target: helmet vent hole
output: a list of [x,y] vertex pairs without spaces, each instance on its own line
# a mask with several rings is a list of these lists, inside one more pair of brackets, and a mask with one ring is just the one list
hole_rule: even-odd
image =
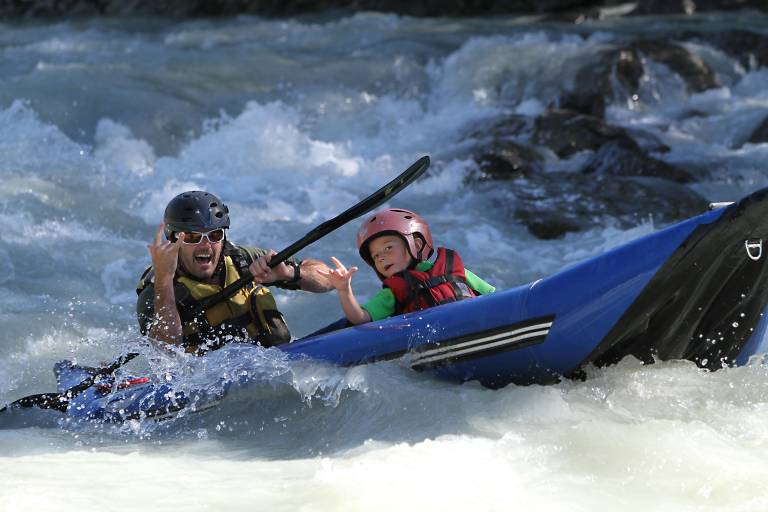
[[376,219],[377,217],[376,216],[372,217],[369,221],[369,223],[373,223]]
[[405,219],[411,219],[414,217],[407,215],[403,217],[407,218]]
[[214,208],[218,206],[218,203],[214,202],[211,202],[209,205],[210,208]]
[[223,213],[221,212],[217,212],[215,215],[216,218],[221,218],[223,217]]

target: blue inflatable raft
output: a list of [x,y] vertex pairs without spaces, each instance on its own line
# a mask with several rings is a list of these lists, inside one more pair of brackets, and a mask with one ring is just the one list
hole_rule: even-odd
[[[337,365],[350,366],[400,358],[413,369],[456,381],[477,380],[490,387],[518,384],[545,383],[582,376],[585,365],[605,366],[630,355],[646,362],[684,358],[710,370],[745,363],[749,357],[764,350],[762,345],[766,327],[765,311],[768,300],[768,275],[763,245],[768,241],[768,189],[763,189],[736,203],[718,208],[646,236],[533,283],[497,293],[368,324],[317,333],[279,348],[290,357],[307,357]],[[162,418],[184,409],[199,410],[216,404],[230,388],[226,382],[213,393],[206,389],[180,391],[171,384],[142,378],[118,380],[106,375],[69,399],[64,412],[75,419],[114,421],[149,417]],[[95,371],[63,361],[55,366],[60,392],[70,389]],[[240,350],[262,351],[260,347],[248,346]],[[230,385],[248,384],[246,378]]]

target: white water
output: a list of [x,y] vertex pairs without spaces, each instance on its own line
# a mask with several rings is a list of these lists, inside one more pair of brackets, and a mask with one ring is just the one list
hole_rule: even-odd
[[[461,137],[467,128],[507,112],[534,114],[550,103],[587,58],[618,31],[629,33],[651,29],[655,24],[604,22],[584,39],[567,27],[514,19],[424,20],[369,14],[340,19],[263,20],[248,17],[216,22],[96,21],[0,27],[0,208],[4,221],[0,239],[0,402],[53,389],[52,363],[67,357],[88,364],[112,360],[136,341],[133,286],[148,260],[146,249],[168,200],[180,191],[202,187],[223,197],[233,212],[232,240],[279,249],[384,184],[422,154],[433,156],[432,176],[403,191],[392,204],[416,209],[429,220],[439,244],[459,248],[471,269],[500,288],[528,282],[657,228],[650,221],[625,231],[611,226],[545,243],[535,239],[463,184],[474,165],[461,150]],[[584,382],[488,390],[471,383],[460,386],[429,380],[395,362],[345,369],[266,358],[264,385],[229,397],[220,408],[159,425],[132,424],[113,429],[54,425],[0,430],[0,510],[198,510],[392,510],[507,510],[514,508],[557,510],[765,510],[768,505],[768,383],[763,363],[707,374],[682,361],[645,367],[631,361],[594,373]],[[768,184],[765,144],[735,148],[768,112],[764,69],[745,70],[725,56],[705,47],[701,52],[716,69],[725,87],[689,97],[661,71],[651,81],[641,108],[614,105],[609,112],[611,121],[652,130],[673,148],[664,158],[672,162],[718,163],[718,172],[696,188],[711,200],[732,200]],[[279,292],[278,299],[296,337],[341,316],[335,296]],[[309,247],[301,255],[360,264],[354,246],[355,225],[350,225]],[[364,269],[354,283],[363,299],[377,290],[376,276]],[[710,118],[679,116],[685,109],[707,112]],[[700,22],[746,26],[746,19]]]

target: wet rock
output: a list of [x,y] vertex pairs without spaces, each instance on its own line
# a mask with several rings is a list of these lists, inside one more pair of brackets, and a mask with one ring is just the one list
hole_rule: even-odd
[[605,97],[601,93],[590,90],[586,90],[582,88],[578,88],[578,90],[566,92],[562,95],[559,103],[559,107],[565,110],[569,110],[577,112],[597,118],[603,118],[605,114],[606,104]]
[[[611,125],[597,118],[562,109],[552,109],[534,119],[516,115],[472,132],[475,144],[472,149],[479,171],[470,184],[488,191],[514,221],[524,223],[537,238],[552,238],[604,224],[607,219],[613,219],[620,226],[632,225],[651,216],[662,223],[679,220],[704,210],[708,202],[682,184],[693,180],[694,175],[687,170],[675,167],[653,156],[669,149],[649,133],[634,131]],[[555,164],[572,157],[567,173]]]
[[563,109],[551,109],[535,119],[531,143],[546,146],[561,158],[567,158],[577,152],[585,150],[596,150],[603,144],[611,140],[625,137],[625,132],[619,128],[610,125],[598,118]]
[[512,181],[507,192],[515,195],[514,211],[510,212],[514,219],[524,224],[534,236],[544,239],[559,238],[566,234],[605,225],[612,221],[619,227],[627,228],[649,219],[662,223],[677,221],[707,210],[707,201],[696,193],[683,185],[656,178],[625,178],[605,176],[590,176],[566,173],[551,173]]
[[[672,166],[650,155],[650,153],[660,153],[668,151],[667,147],[650,134],[633,133],[623,128],[610,125],[599,119],[565,110],[551,110],[536,119],[531,139],[534,144],[546,146],[562,159],[567,158],[576,153],[587,150],[595,152],[581,172],[588,174],[592,173],[622,176],[652,176],[680,182],[691,181],[693,177],[686,171]],[[643,140],[644,148],[639,145],[636,139]]]
[[526,176],[542,172],[544,168],[544,159],[533,147],[509,140],[496,145],[476,158],[480,171],[480,180],[507,180],[522,176]]
[[176,16],[227,16],[247,13],[271,16],[287,16],[338,9],[357,11],[370,11],[389,12],[414,16],[474,16],[507,13],[534,13],[557,12],[583,8],[603,3],[578,0],[548,0],[544,2],[531,2],[527,0],[423,0],[419,2],[391,0],[160,0],[134,0],[127,2],[119,0],[26,0],[0,3],[0,17],[17,16],[37,17],[70,14],[101,14],[105,15],[160,14]]
[[720,86],[713,71],[703,59],[680,45],[666,41],[640,41],[633,44],[633,49],[648,56],[652,60],[665,65],[681,77],[685,82],[690,92],[699,92]]
[[577,74],[573,90],[565,92],[562,96],[559,103],[561,108],[575,111],[598,118],[604,117],[606,105],[617,99],[617,92],[614,88],[613,76],[625,87],[621,95],[626,96],[636,91],[641,77],[644,71],[641,63],[634,52],[616,49],[611,49],[600,53],[594,62],[588,63]]
[[700,41],[719,49],[738,60],[746,70],[768,65],[768,34],[763,34],[742,30],[731,30],[729,31],[705,32],[685,32],[679,35],[679,39]]
[[603,118],[607,104],[612,102],[614,98],[614,89],[611,80],[615,58],[615,50],[601,52],[593,62],[588,62],[577,74],[573,89],[563,93],[559,101],[560,108],[574,111],[597,118]]
[[589,163],[583,170],[583,174],[600,174],[608,176],[625,176],[654,177],[682,183],[693,181],[692,175],[686,170],[674,167],[661,160],[652,157],[644,153],[635,142],[630,139],[623,139],[619,141],[612,141],[602,145],[594,155]]
[[475,178],[480,181],[495,180],[508,180],[523,175],[540,172],[543,168],[544,156],[533,146],[522,141],[527,138],[533,124],[533,118],[519,115],[511,115],[494,123],[472,128],[465,138],[465,142],[468,147],[466,154],[462,155],[453,154],[453,157],[471,157],[477,162],[480,172]]
[[636,48],[619,49],[616,53],[614,68],[616,72],[615,76],[618,82],[628,91],[636,91],[640,85],[640,81],[645,71],[642,60]]
[[748,141],[750,143],[768,143],[768,118],[766,118],[750,137]]
[[472,139],[487,143],[495,141],[517,138],[525,135],[530,131],[533,126],[534,121],[531,117],[516,114],[512,114],[492,122],[485,122],[479,125],[474,126],[469,129],[465,138]]
[[583,67],[577,74],[573,89],[564,93],[558,102],[561,108],[574,110],[589,115],[600,118],[604,117],[606,103],[628,101],[638,94],[642,78],[646,73],[645,60],[649,59],[664,65],[681,77],[690,92],[699,92],[719,86],[715,74],[704,60],[677,43],[661,40],[655,41],[641,40],[614,46],[599,53],[594,60]]
[[650,153],[663,153],[670,149],[651,134],[638,131],[634,132],[609,124],[602,120],[561,109],[552,109],[534,119],[515,115],[481,129],[473,130],[468,137],[476,140],[472,154],[480,169],[479,180],[506,180],[542,172],[546,166],[548,155],[562,159],[567,159],[578,153],[591,152],[591,156],[585,158],[580,172],[587,174],[599,174],[619,176],[644,176],[657,177],[679,182],[693,181],[693,177],[688,171],[674,167],[650,155]]
[[760,9],[764,10],[766,7],[764,0],[644,0],[637,3],[637,7],[630,14],[635,15],[664,14],[693,14],[698,12],[738,10],[739,9]]
[[[577,22],[601,17],[603,9],[626,3],[621,0],[588,1],[584,0],[549,0],[533,2],[529,0],[425,0],[418,2],[403,0],[129,0],[9,0],[0,2],[0,18],[21,17],[43,17],[83,15],[107,15],[112,16],[135,15],[198,16],[229,16],[241,14],[254,14],[266,16],[292,16],[305,13],[314,13],[331,10],[376,11],[415,16],[480,16],[498,14],[540,14],[545,18]],[[766,10],[765,2],[758,0],[643,0],[633,12],[638,14],[686,13],[713,10],[726,10],[749,8]]]
[[634,15],[667,14],[693,14],[696,10],[696,3],[692,0],[647,0],[640,2],[639,1],[637,7],[629,14]]

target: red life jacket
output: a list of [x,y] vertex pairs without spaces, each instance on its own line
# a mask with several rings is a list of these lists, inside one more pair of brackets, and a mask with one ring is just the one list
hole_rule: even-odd
[[412,312],[447,303],[474,297],[478,295],[467,283],[463,263],[457,252],[439,246],[437,256],[433,267],[427,271],[407,270],[398,273],[384,280],[383,286],[391,289],[395,296],[396,302],[396,314]]

